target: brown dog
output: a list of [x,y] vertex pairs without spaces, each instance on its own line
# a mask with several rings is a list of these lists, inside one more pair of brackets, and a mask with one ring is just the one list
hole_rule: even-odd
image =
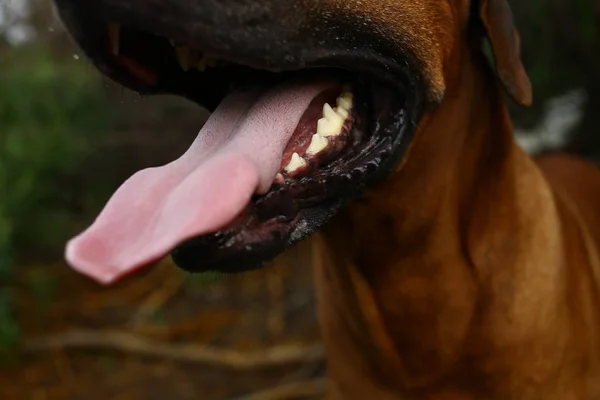
[[[102,71],[123,84],[144,93],[167,92],[179,93],[213,109],[224,94],[223,83],[233,81],[232,73],[249,74],[249,80],[264,82],[260,71],[294,71],[311,67],[334,67],[390,83],[390,92],[377,88],[367,112],[356,111],[363,92],[353,91],[356,107],[344,124],[354,124],[355,139],[346,139],[343,127],[329,143],[352,144],[355,158],[335,153],[343,162],[330,164],[309,155],[279,173],[272,188],[260,186],[263,169],[242,149],[213,169],[195,164],[194,146],[206,146],[203,137],[216,134],[223,122],[215,117],[186,156],[169,166],[143,172],[123,186],[92,228],[71,243],[66,256],[76,268],[106,283],[151,262],[178,245],[173,257],[183,269],[237,271],[266,260],[331,220],[313,239],[319,309],[331,380],[329,394],[332,399],[516,399],[600,399],[600,169],[568,156],[546,156],[535,162],[516,146],[502,88],[520,105],[531,103],[531,86],[519,58],[519,41],[506,0],[185,0],[99,0],[91,2],[56,0],[66,23],[83,49]],[[307,99],[299,109],[310,110],[321,89],[311,90],[306,82],[302,89],[276,89],[277,102],[258,94],[262,112],[247,108],[240,120],[254,123],[259,114],[289,130],[269,109],[294,113],[296,108],[279,108],[290,99]],[[205,75],[188,74],[190,47],[230,63]],[[185,76],[164,60],[167,44],[139,32],[145,31],[191,45],[176,48]],[[484,56],[482,43],[486,38],[492,47],[497,75]],[[355,127],[369,119],[376,122],[370,136]],[[212,176],[232,180],[227,189],[206,181]],[[297,127],[283,152],[283,167],[290,142],[301,142]],[[227,122],[231,114],[220,105],[214,113]],[[195,209],[211,209],[216,218]],[[204,188],[197,193],[190,181]],[[293,124],[303,124],[300,113]],[[220,194],[206,199],[207,192]]]

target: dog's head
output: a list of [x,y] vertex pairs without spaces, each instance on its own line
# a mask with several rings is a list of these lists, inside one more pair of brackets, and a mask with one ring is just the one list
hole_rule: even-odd
[[382,179],[400,163],[424,112],[429,112],[443,101],[453,56],[466,46],[480,47],[486,37],[491,45],[499,78],[511,97],[522,105],[531,102],[531,89],[519,58],[519,41],[506,0],[93,0],[55,0],[62,18],[78,44],[99,69],[114,80],[142,94],[174,93],[215,111],[188,152],[170,165],[137,173],[115,195],[92,227],[68,245],[67,256],[75,267],[103,281],[111,281],[172,251],[177,265],[188,270],[238,271],[255,267],[316,230],[367,186]]

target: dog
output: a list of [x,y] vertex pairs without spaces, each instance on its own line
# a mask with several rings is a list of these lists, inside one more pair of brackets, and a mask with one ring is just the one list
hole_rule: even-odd
[[553,153],[534,160],[516,145],[505,97],[525,107],[532,102],[532,87],[520,60],[519,37],[506,0],[99,0],[93,1],[55,0],[63,21],[84,53],[105,75],[142,94],[174,93],[215,111],[185,155],[165,166],[139,172],[121,186],[91,227],[68,243],[66,257],[75,269],[108,284],[171,253],[178,266],[192,272],[211,270],[237,272],[257,268],[300,240],[311,238],[319,314],[328,363],[330,399],[417,399],[428,400],[489,399],[600,399],[600,168],[571,156]]

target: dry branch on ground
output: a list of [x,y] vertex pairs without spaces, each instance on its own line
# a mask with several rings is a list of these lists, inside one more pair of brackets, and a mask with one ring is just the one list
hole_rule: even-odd
[[49,351],[57,349],[97,349],[114,350],[146,356],[157,357],[183,362],[191,362],[213,364],[234,369],[247,369],[316,361],[323,359],[323,348],[321,344],[301,345],[279,345],[251,351],[242,351],[204,346],[195,344],[177,343],[169,343],[150,340],[127,332],[96,330],[73,330],[31,340],[25,344],[25,350],[30,352],[43,351]]
[[268,389],[245,396],[238,400],[282,400],[311,397],[316,396],[323,396],[325,393],[327,385],[327,378],[317,378],[312,380],[303,381],[284,384]]

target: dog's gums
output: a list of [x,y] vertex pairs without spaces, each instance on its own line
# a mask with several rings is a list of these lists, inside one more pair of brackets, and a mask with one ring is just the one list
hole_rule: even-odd
[[386,176],[400,158],[410,140],[417,116],[418,95],[411,74],[398,75],[392,80],[385,74],[345,59],[328,59],[309,67],[279,69],[251,66],[237,59],[235,51],[224,51],[220,54],[207,53],[192,40],[188,42],[160,33],[159,25],[153,33],[91,15],[72,4],[62,9],[65,21],[74,25],[75,38],[100,70],[117,81],[143,94],[172,93],[186,97],[214,112],[185,156],[167,166],[140,172],[122,186],[90,229],[69,243],[66,256],[74,267],[102,282],[111,282],[139,268],[150,265],[171,251],[175,264],[189,271],[217,270],[224,272],[237,272],[259,267],[294,243],[310,235],[365,188]]

